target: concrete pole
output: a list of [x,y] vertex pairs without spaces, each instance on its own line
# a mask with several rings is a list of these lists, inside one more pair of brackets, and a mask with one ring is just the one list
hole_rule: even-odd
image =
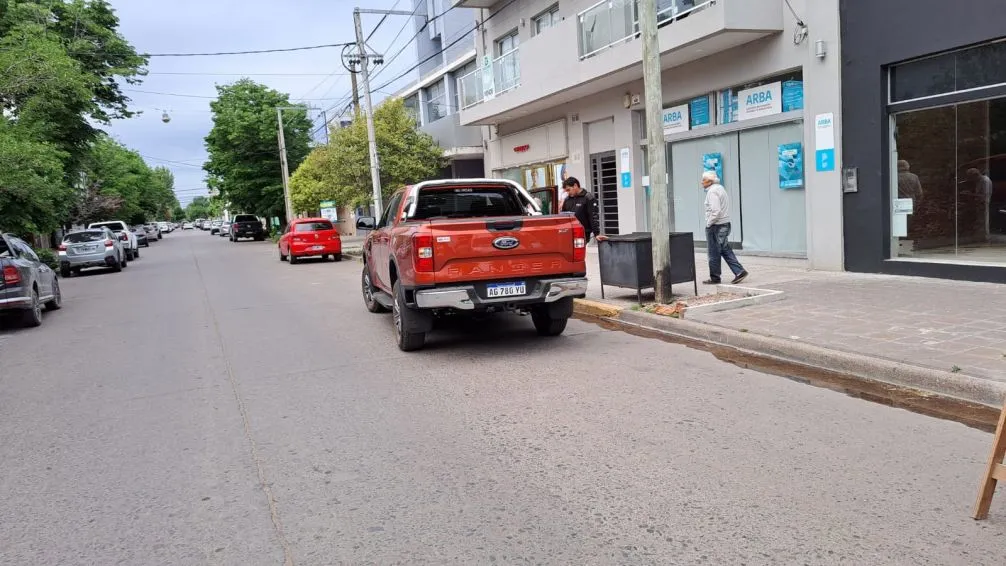
[[364,92],[366,119],[373,191],[374,217],[380,217],[383,211],[383,207],[375,127],[374,122],[372,101],[369,80],[369,59],[362,30],[361,18],[359,9],[354,9],[354,19],[358,51],[361,61],[361,67],[362,85]]
[[281,166],[285,205],[286,221],[289,222],[293,219],[293,212],[289,186],[289,173],[282,115],[282,108],[277,108],[278,126],[278,141],[279,145]]
[[657,15],[656,0],[640,0],[640,24],[643,54],[642,61],[643,66],[650,196],[650,222],[652,238],[652,254],[655,282],[655,298],[658,303],[667,304],[672,300],[672,289],[670,273],[670,234],[672,230],[673,204],[668,195],[672,189],[667,171],[666,147],[664,141],[662,118],[663,111],[660,55],[657,33]]
[[354,112],[354,116],[360,115],[360,104],[358,88],[356,73],[350,73],[351,77],[352,95],[352,101]]

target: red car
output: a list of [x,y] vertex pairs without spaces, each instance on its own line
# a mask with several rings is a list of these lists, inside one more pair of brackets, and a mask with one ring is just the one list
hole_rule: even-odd
[[299,259],[312,256],[325,258],[330,256],[334,261],[341,261],[342,257],[341,237],[331,222],[324,218],[300,218],[294,220],[287,226],[278,243],[280,261],[285,261],[289,258],[291,264],[297,263]]

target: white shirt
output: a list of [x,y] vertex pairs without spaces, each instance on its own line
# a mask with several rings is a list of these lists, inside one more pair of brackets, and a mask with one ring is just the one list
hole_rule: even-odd
[[713,225],[725,224],[730,222],[729,211],[729,197],[723,186],[719,184],[713,184],[707,190],[704,204],[705,208],[705,220],[707,228]]

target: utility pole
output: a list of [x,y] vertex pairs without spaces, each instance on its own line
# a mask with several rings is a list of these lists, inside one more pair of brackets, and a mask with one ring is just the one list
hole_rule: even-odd
[[294,217],[289,185],[289,169],[282,113],[285,110],[299,110],[306,111],[310,109],[303,106],[286,106],[284,107],[276,107],[278,122],[278,142],[280,157],[286,216],[287,222],[291,221]]
[[[354,20],[356,39],[357,52],[346,67],[353,73],[353,81],[355,86],[355,64],[359,63],[364,93],[364,98],[373,191],[374,216],[379,217],[383,211],[383,202],[381,189],[379,165],[370,85],[369,80],[369,63],[372,58],[375,64],[383,64],[383,56],[368,51],[362,29],[361,14],[365,13],[387,15],[397,15],[414,16],[413,12],[405,11],[368,9],[354,8]],[[355,109],[359,113],[358,98],[354,97],[357,105]]]
[[360,115],[360,104],[358,88],[356,73],[350,73],[351,77],[352,95],[352,101],[354,112],[354,116]]
[[278,138],[281,166],[285,206],[286,222],[289,223],[293,218],[292,205],[289,187],[289,173],[282,114],[283,107],[277,107],[278,127]]
[[663,111],[660,56],[657,32],[657,15],[656,0],[640,0],[640,24],[643,54],[642,58],[645,102],[650,199],[650,221],[652,240],[652,254],[655,282],[655,298],[658,303],[666,304],[672,300],[672,289],[670,273],[670,234],[672,230],[673,205],[669,198],[669,193],[672,187],[667,171],[666,148],[664,141],[662,118]]

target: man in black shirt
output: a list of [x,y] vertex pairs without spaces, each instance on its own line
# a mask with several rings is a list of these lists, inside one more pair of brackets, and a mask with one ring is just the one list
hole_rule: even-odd
[[601,234],[599,220],[599,206],[593,195],[581,187],[579,181],[574,177],[569,177],[563,181],[563,189],[568,195],[563,203],[561,211],[566,213],[572,212],[584,228],[588,241],[593,234],[599,242],[608,238]]

